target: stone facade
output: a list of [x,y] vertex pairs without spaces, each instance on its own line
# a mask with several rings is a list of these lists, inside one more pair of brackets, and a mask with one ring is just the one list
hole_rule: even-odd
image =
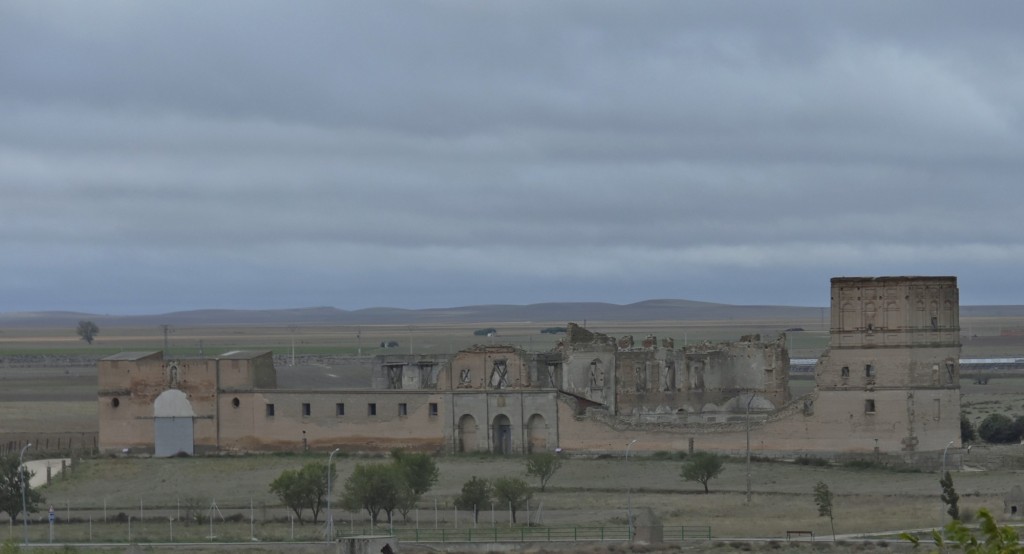
[[566,338],[551,352],[534,353],[509,345],[479,345],[451,355],[392,354],[375,357],[369,388],[323,389],[279,388],[271,352],[235,351],[211,358],[165,360],[161,352],[123,353],[99,361],[99,443],[107,451],[177,452],[262,451],[306,448],[380,451],[398,447],[425,451],[518,453],[548,450],[618,452],[636,438],[635,450],[709,450],[740,453],[750,437],[751,450],[763,455],[867,453],[912,456],[918,453],[940,451],[952,440],[959,445],[959,349],[958,293],[955,277],[833,278],[830,346],[816,365],[816,391],[798,399],[789,398],[789,359],[784,335],[763,342],[756,334],[734,342],[677,347],[671,340],[614,338],[569,323]]

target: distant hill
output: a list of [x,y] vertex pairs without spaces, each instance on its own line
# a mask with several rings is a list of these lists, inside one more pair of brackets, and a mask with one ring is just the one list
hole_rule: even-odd
[[[70,312],[16,312],[0,313],[0,327],[46,328],[75,326],[80,319],[94,320],[100,327],[135,327],[167,324],[177,326],[212,326],[235,325],[273,326],[286,325],[348,325],[455,324],[509,322],[522,322],[643,321],[778,320],[821,319],[822,307],[734,305],[682,300],[661,299],[623,305],[592,302],[546,303],[523,305],[483,305],[430,309],[370,308],[351,311],[330,307],[266,310],[237,310],[207,309],[148,315],[111,315]],[[1024,317],[1024,306],[961,306],[961,317]]]

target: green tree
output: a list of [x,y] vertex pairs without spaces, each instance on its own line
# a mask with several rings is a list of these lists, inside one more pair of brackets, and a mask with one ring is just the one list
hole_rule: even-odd
[[376,522],[381,510],[386,513],[389,522],[392,521],[393,512],[407,502],[411,492],[398,464],[357,464],[352,474],[345,482],[342,503],[345,508],[353,511],[363,509],[367,511],[372,521]]
[[562,465],[562,458],[553,453],[549,452],[542,452],[529,455],[526,461],[526,471],[527,475],[539,478],[541,493],[545,490],[546,484]]
[[[11,455],[0,458],[0,513],[6,512],[12,521],[22,512],[22,485],[20,469],[20,461],[18,456]],[[42,495],[37,491],[31,488],[30,481],[35,472],[24,469],[25,491],[26,506],[29,513],[38,509],[38,505],[44,502]]]
[[[317,523],[319,514],[326,504],[327,485],[328,481],[327,472],[327,464],[322,462],[312,462],[296,470],[284,470],[270,485],[270,491],[279,497],[282,503],[293,511],[301,524],[303,523],[302,514],[305,509],[310,509],[313,515],[313,522]],[[336,476],[336,469],[333,463],[330,468],[332,481]]]
[[1009,416],[999,413],[989,414],[978,426],[977,431],[980,438],[990,443],[1009,443],[1018,441],[1020,437],[1020,431],[1014,421]]
[[79,320],[76,332],[80,337],[84,341],[91,345],[95,339],[95,335],[99,334],[99,328],[94,322],[87,320]]
[[[978,513],[979,524],[978,528],[982,535],[983,541],[979,541],[971,529],[967,527],[959,520],[954,520],[947,524],[941,534],[937,531],[932,532],[933,539],[940,552],[944,552],[948,550],[959,550],[967,554],[1024,554],[1024,547],[1020,543],[1017,532],[1010,526],[999,527],[987,509],[981,508]],[[915,535],[904,532],[899,535],[901,539],[909,541],[916,547],[920,545],[920,538]]]
[[695,481],[701,483],[704,487],[705,494],[709,493],[708,482],[712,479],[718,477],[724,470],[724,458],[714,453],[702,452],[696,452],[687,458],[687,460],[682,464],[681,477],[687,481]]
[[415,496],[417,500],[428,491],[437,483],[439,476],[439,470],[435,461],[428,454],[420,453],[407,453],[399,449],[391,451],[394,462],[399,468],[409,488]]
[[946,471],[942,479],[940,479],[940,483],[942,490],[941,500],[948,506],[947,512],[953,520],[959,520],[959,511],[958,504],[959,496],[955,490],[950,471]]
[[474,522],[478,522],[480,509],[487,505],[491,500],[493,493],[493,488],[488,480],[484,479],[479,479],[474,476],[471,479],[463,484],[460,495],[455,498],[455,506],[460,510],[472,510],[474,515]]
[[833,513],[833,500],[834,496],[825,482],[819,481],[814,488],[814,501],[817,506],[819,516],[827,516],[830,521],[830,525],[832,532],[834,542],[835,540],[835,533]]
[[509,478],[507,477],[494,480],[493,489],[494,496],[504,505],[510,506],[513,524],[517,521],[516,518],[517,511],[524,506],[527,501],[532,497],[532,492],[526,482],[518,478]]

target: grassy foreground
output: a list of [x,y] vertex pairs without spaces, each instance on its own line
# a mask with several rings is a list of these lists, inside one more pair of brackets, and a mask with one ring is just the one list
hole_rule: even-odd
[[[943,521],[937,473],[808,466],[779,462],[758,462],[751,465],[752,500],[746,503],[746,466],[740,461],[730,461],[721,477],[710,482],[711,494],[704,494],[700,485],[680,479],[680,461],[639,457],[629,459],[568,459],[543,492],[535,492],[529,509],[532,522],[550,526],[624,526],[628,494],[635,510],[649,510],[664,526],[710,525],[714,537],[784,537],[787,530],[809,530],[820,536],[829,535],[828,519],[818,517],[811,490],[817,481],[827,482],[835,495],[836,531],[843,535],[935,527]],[[132,533],[164,539],[172,533],[206,536],[212,507],[215,526],[232,525],[238,529],[214,532],[242,537],[290,537],[290,514],[267,489],[280,472],[322,457],[310,455],[261,455],[232,457],[149,459],[98,458],[79,461],[65,478],[59,478],[41,490],[61,521],[93,522],[95,534],[127,536],[127,519],[145,522]],[[472,526],[470,514],[453,510],[453,498],[470,477],[526,476],[522,458],[468,457],[439,457],[441,480],[406,521],[395,525],[413,528]],[[983,506],[996,514],[1002,514],[1002,497],[1016,474],[1010,470],[954,472],[954,481],[961,498],[961,512],[975,512]],[[356,463],[382,463],[380,458],[340,458],[333,502],[338,527],[364,527],[369,524],[365,512],[345,512],[338,507],[341,489]],[[487,506],[481,513],[481,527],[509,525],[507,509]],[[315,525],[296,523],[297,537],[315,537]]]

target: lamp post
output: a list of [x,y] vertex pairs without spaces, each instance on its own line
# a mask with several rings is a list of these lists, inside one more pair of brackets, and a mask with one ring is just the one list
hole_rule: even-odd
[[754,394],[752,392],[746,404],[746,412],[745,416],[746,424],[746,501],[748,505],[751,501],[752,492],[751,485],[751,462],[750,439],[750,432],[751,428],[750,417],[750,410],[751,404],[754,398]]
[[333,516],[331,508],[332,480],[332,460],[334,455],[339,452],[340,448],[335,448],[329,455],[327,469],[327,522],[326,542],[330,542],[334,540],[333,523]]
[[946,446],[943,451],[942,466],[942,473],[939,478],[944,478],[945,475],[946,459],[948,448],[954,444],[955,440],[951,440]]
[[19,457],[19,469],[21,480],[22,506],[22,512],[24,532],[24,545],[28,544],[27,508],[26,495],[26,484],[23,457],[26,449],[32,446],[32,443],[27,443],[21,450]]
[[[628,539],[631,544],[633,541],[634,529],[633,522],[633,518],[631,506],[631,485],[627,480],[627,511],[628,533]],[[628,472],[628,465],[630,449],[639,439],[633,439],[627,446],[625,458]]]

